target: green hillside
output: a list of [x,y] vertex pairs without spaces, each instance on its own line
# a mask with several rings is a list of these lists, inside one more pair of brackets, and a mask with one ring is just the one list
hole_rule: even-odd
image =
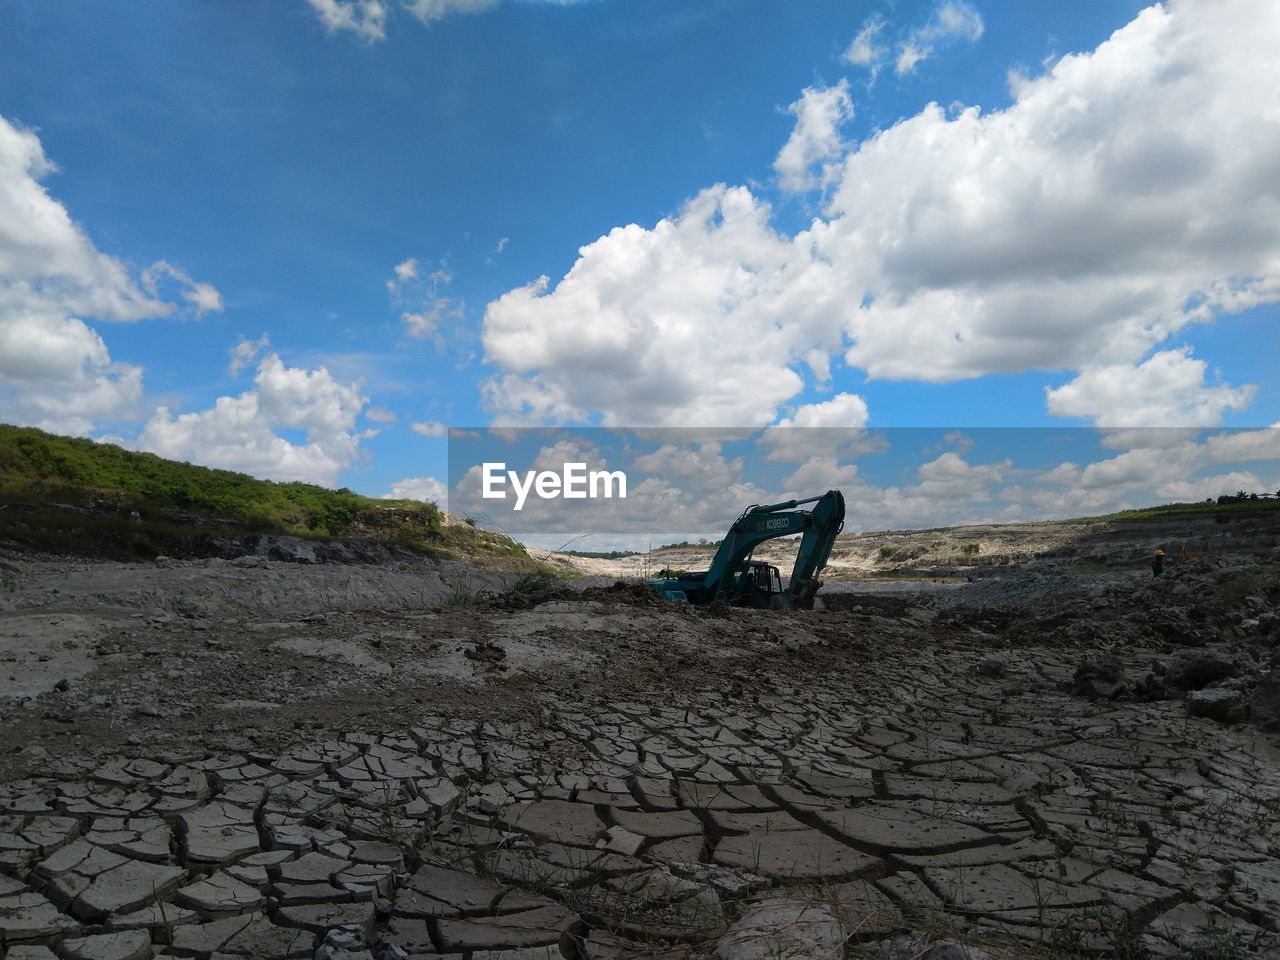
[[397,546],[430,556],[452,556],[489,565],[523,565],[529,561],[522,547],[507,538],[459,525],[448,525],[437,505],[407,500],[381,500],[304,483],[273,483],[234,472],[200,467],[89,440],[52,435],[39,430],[0,424],[0,537],[30,548],[105,556],[198,555],[210,553],[212,538],[249,536],[263,533],[366,540]]
[[1192,503],[1173,503],[1121,511],[1106,515],[1078,518],[1066,522],[1080,523],[1101,521],[1158,522],[1173,519],[1190,519],[1208,517],[1218,519],[1263,516],[1280,512],[1280,494],[1265,493],[1250,493],[1242,491],[1237,494],[1227,495],[1211,500]]

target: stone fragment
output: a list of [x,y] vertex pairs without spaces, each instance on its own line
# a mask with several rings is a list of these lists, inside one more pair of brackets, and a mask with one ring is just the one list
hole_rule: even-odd
[[795,777],[817,793],[829,798],[846,799],[867,799],[875,796],[875,788],[870,769],[857,771],[857,776],[840,776],[809,768],[800,768]]
[[256,887],[250,886],[221,870],[179,890],[176,898],[181,904],[210,913],[238,913],[266,906],[267,900]]
[[839,843],[820,831],[809,829],[778,832],[756,832],[726,837],[717,845],[713,859],[718,863],[777,878],[845,877],[862,873],[878,865],[878,858]]
[[503,893],[503,887],[487,879],[459,871],[427,865],[420,868],[402,887],[402,891],[415,891],[447,906],[452,913],[468,916],[491,911],[496,901]]
[[436,816],[444,817],[449,816],[454,812],[461,797],[461,790],[449,780],[441,780],[426,786],[419,786],[419,798],[427,803]]
[[785,812],[776,810],[763,812],[749,811],[708,811],[707,816],[721,833],[761,832],[765,833],[801,829],[806,829],[804,825]]
[[181,907],[175,904],[159,902],[130,913],[115,915],[108,919],[106,926],[112,930],[124,930],[138,928],[164,928],[200,922],[200,916],[192,910]]
[[298,927],[323,937],[329,930],[336,927],[357,926],[368,936],[372,933],[376,916],[374,904],[368,902],[289,906],[281,909],[278,916],[278,922],[284,925]]
[[531,803],[514,805],[503,817],[503,822],[512,829],[555,842],[579,846],[592,846],[604,830],[591,804],[556,800],[541,800]]
[[607,829],[605,839],[600,841],[607,850],[627,856],[634,856],[646,842],[645,837],[629,831],[619,826],[614,826]]
[[1243,693],[1239,690],[1223,688],[1195,689],[1187,694],[1186,703],[1187,712],[1190,716],[1203,717],[1224,723],[1231,724],[1243,721],[1248,714],[1248,704]]
[[542,850],[513,849],[496,851],[488,864],[494,875],[508,882],[522,886],[543,889],[555,886],[569,886],[590,881],[598,876],[598,871],[551,861],[540,856]]
[[26,945],[20,944],[9,947],[8,951],[4,956],[6,960],[59,960],[56,954],[47,947],[40,945]]
[[1115,700],[1124,695],[1129,688],[1119,661],[1113,656],[1108,654],[1081,662],[1074,673],[1070,683],[1070,691],[1072,695],[1086,698],[1090,700]]
[[1280,732],[1280,668],[1274,668],[1262,675],[1251,693],[1249,701],[1249,710],[1251,718],[1263,730],[1269,732]]
[[717,960],[839,960],[843,957],[845,935],[842,925],[827,905],[818,900],[771,899],[754,903],[717,944],[713,956]]
[[701,835],[674,838],[656,843],[646,851],[644,859],[663,863],[684,864],[695,863],[701,859],[706,840]]
[[655,813],[615,809],[612,814],[617,825],[635,834],[648,838],[661,839],[693,835],[700,835],[703,831],[702,823],[695,815],[686,810],[681,810]]
[[986,914],[1018,910],[1081,906],[1104,899],[1103,894],[1095,888],[1060,881],[1030,877],[1006,863],[961,868],[941,867],[927,867],[923,869],[924,879],[960,910]]
[[886,960],[992,960],[991,954],[981,948],[962,944],[952,940],[932,940],[910,935],[902,935],[894,938],[886,944],[881,944],[876,954]]
[[436,923],[441,948],[447,952],[489,949],[511,949],[560,944],[564,938],[581,929],[581,919],[558,904],[523,912],[476,919],[442,919]]
[[[706,885],[676,874],[666,869],[652,869],[638,874],[606,880],[605,885],[608,889],[624,894],[628,901],[638,899],[648,903],[658,902],[673,903],[701,896],[710,890]],[[712,892],[711,901],[719,902]]]
[[1238,668],[1235,662],[1226,654],[1217,650],[1198,650],[1181,653],[1169,663],[1164,678],[1166,685],[1181,690],[1198,690],[1215,681],[1235,676]]
[[421,919],[393,915],[387,926],[382,932],[384,941],[408,954],[434,954],[436,950],[431,935],[429,923]]
[[[774,784],[771,788],[786,808],[796,811],[808,811],[816,809],[827,809],[846,805],[843,798],[820,796],[801,790],[789,784]],[[859,781],[858,797],[874,797],[874,784],[869,781],[863,784]]]
[[944,851],[994,842],[997,838],[980,828],[928,816],[909,809],[888,804],[865,804],[851,809],[818,812],[817,816],[837,832],[854,842],[885,853]]
[[[21,818],[15,818],[12,828],[17,835],[13,839],[22,842],[22,846],[31,845],[39,856],[46,856],[74,839],[80,831],[80,823],[75,817],[38,817],[32,818],[25,826],[21,826]],[[0,846],[6,846],[3,836],[6,829],[2,818],[0,818]]]
[[662,811],[675,810],[678,802],[673,795],[673,781],[669,779],[663,774],[651,777],[637,777],[634,781],[634,787],[643,799],[645,807]]
[[937,941],[926,948],[919,956],[919,960],[993,960],[991,954],[981,948],[952,941]]
[[564,960],[564,954],[558,946],[545,946],[499,950],[476,950],[471,955],[471,960]]
[[78,926],[75,921],[61,913],[54,904],[40,894],[30,890],[0,897],[0,943],[5,943],[49,937],[65,932]]
[[28,886],[21,881],[0,873],[0,898],[23,892],[28,890]]
[[259,851],[259,837],[252,810],[223,800],[216,800],[201,807],[182,813],[180,820],[184,841],[190,859],[211,863],[226,863]]
[[60,946],[67,960],[148,960],[152,955],[150,934],[143,930],[130,930],[66,940]]
[[272,885],[271,892],[274,900],[281,905],[297,905],[350,902],[354,899],[371,899],[368,895],[362,898],[354,897],[351,891],[341,887],[325,883],[298,884],[283,882]]
[[846,935],[861,940],[876,936],[883,936],[901,928],[903,924],[902,913],[896,904],[878,888],[868,881],[853,881],[836,885],[824,891],[827,900],[838,905],[838,915],[846,926]]
[[354,899],[364,899],[374,897],[390,897],[394,888],[396,872],[390,865],[366,864],[357,864],[335,876],[335,883],[341,888],[351,893]]
[[89,843],[82,839],[78,839],[61,848],[35,867],[35,875],[55,879],[64,874],[75,873],[84,878],[92,878],[106,870],[124,864],[126,858]]
[[277,869],[280,880],[292,883],[329,883],[333,876],[350,866],[350,861],[340,860],[318,852],[310,852],[294,860],[281,863]]
[[761,810],[776,809],[777,805],[764,796],[756,786],[743,784],[707,783],[680,779],[677,783],[677,794],[685,807],[720,810]]
[[254,960],[284,960],[288,958],[312,958],[316,938],[311,932],[274,924],[259,914],[253,914],[250,923],[241,928],[223,944],[222,951],[229,955],[248,957]]
[[184,954],[206,955],[221,951],[224,944],[249,925],[258,914],[229,917],[205,923],[188,924],[176,926],[169,934],[169,943],[174,950]]
[[98,828],[86,835],[86,839],[127,856],[160,862],[168,860],[170,856],[170,831],[168,826],[160,817],[139,817],[120,822],[120,830],[106,831]]
[[897,873],[876,880],[875,885],[890,895],[909,915],[933,916],[944,907],[943,902],[920,877],[913,873]]
[[[232,960],[243,957],[253,960],[283,960],[287,958],[312,958],[315,944],[315,936],[305,931],[274,925],[260,915],[255,914],[247,917],[233,917],[217,923],[224,929],[213,939],[222,938],[221,946],[208,955],[210,960]],[[170,960],[175,954],[158,951],[153,960]],[[190,957],[189,950],[175,946],[176,956]],[[225,936],[230,921],[238,923],[231,936]],[[196,955],[202,958],[205,953],[201,952]]]
[[1011,804],[1016,796],[1001,784],[983,782],[972,782],[898,775],[885,775],[885,786],[887,793],[895,799],[927,799],[942,804]]
[[1011,844],[987,844],[974,847],[967,847],[943,853],[923,854],[900,854],[899,859],[908,864],[918,866],[938,866],[959,867],[1050,858],[1059,855],[1059,848],[1049,839],[1028,837]]
[[186,876],[186,871],[179,867],[132,860],[98,874],[87,888],[76,898],[71,907],[73,913],[86,919],[96,919],[106,915],[132,911],[167,896],[174,891]]
[[1183,957],[1220,957],[1275,956],[1275,952],[1251,953],[1261,947],[1280,947],[1280,939],[1245,921],[1227,914],[1215,907],[1207,904],[1182,903],[1171,908],[1152,920],[1146,932],[1175,946],[1176,951],[1167,955]]
[[313,960],[375,960],[373,953],[369,949],[335,947],[327,944],[323,944],[315,950]]
[[350,858],[359,863],[387,865],[393,869],[401,871],[404,867],[404,856],[403,851],[399,846],[381,841],[358,840],[351,844]]

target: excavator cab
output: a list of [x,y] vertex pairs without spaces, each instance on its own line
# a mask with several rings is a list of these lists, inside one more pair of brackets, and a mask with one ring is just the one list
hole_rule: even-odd
[[745,569],[740,575],[747,580],[740,594],[742,606],[766,610],[775,605],[774,598],[782,593],[781,581],[779,568],[764,561],[750,560]]

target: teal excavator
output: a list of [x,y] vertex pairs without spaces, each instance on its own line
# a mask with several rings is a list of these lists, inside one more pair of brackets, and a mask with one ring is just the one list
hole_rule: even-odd
[[[722,541],[709,569],[703,572],[685,572],[652,580],[650,584],[669,600],[699,604],[725,601],[733,606],[763,608],[812,609],[817,591],[822,585],[817,576],[826,565],[836,537],[843,527],[845,512],[844,498],[840,490],[830,490],[822,496],[767,505],[751,505],[740,515]],[[751,558],[754,548],[765,541],[802,533],[800,545],[788,587],[783,591],[778,567]]]

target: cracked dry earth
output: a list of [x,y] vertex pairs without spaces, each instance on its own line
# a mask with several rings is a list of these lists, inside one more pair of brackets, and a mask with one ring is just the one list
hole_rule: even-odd
[[[126,678],[156,659],[116,652],[71,686],[5,709],[9,753],[0,780],[0,940],[6,960],[293,957],[374,960],[446,956],[466,960],[587,960],[644,957],[768,960],[809,957],[1263,957],[1280,955],[1280,750],[1258,727],[1189,716],[1183,699],[1085,699],[1069,692],[1083,655],[1106,649],[1128,670],[1141,670],[1173,648],[1124,619],[1171,608],[1192,580],[1147,585],[1124,578],[1063,597],[965,605],[963,589],[948,597],[863,597],[811,614],[687,610],[603,590],[523,608],[353,613],[277,626],[276,633],[319,640],[320,662],[350,682],[353,699],[318,674],[291,694],[254,689],[234,728],[162,696],[163,672],[148,681],[155,709],[121,711],[116,699],[139,695]],[[190,700],[225,675],[228,655],[268,673],[292,648],[268,648],[250,620],[189,631],[178,617],[148,630],[186,649],[183,677],[167,678]],[[1190,641],[1246,658],[1269,648],[1256,618],[1219,631],[1211,611]],[[327,642],[344,638],[366,651],[355,659]],[[1275,599],[1265,582],[1248,602],[1264,608]],[[1057,626],[1028,629],[1051,610]],[[471,656],[453,656],[463,635]]]

